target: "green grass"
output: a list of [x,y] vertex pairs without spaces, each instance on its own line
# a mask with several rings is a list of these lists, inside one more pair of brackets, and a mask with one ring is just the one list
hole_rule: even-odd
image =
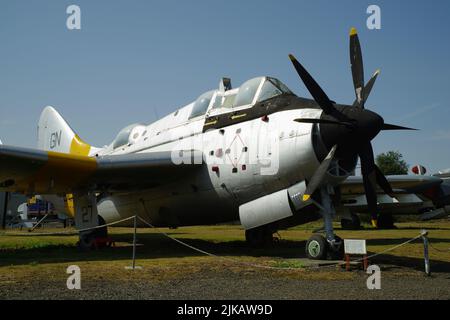
[[[228,270],[232,272],[264,272],[251,264],[276,267],[286,271],[290,276],[315,277],[303,263],[305,242],[321,224],[317,222],[279,232],[279,243],[267,248],[254,249],[246,246],[243,231],[240,226],[223,226],[185,227],[174,230],[164,229],[160,230],[193,246],[224,258],[209,257],[185,247],[161,235],[157,229],[138,229],[137,264],[145,267],[141,273],[153,278],[162,279],[187,275],[207,268],[211,270]],[[110,228],[111,237],[116,240],[116,248],[108,248],[103,250],[87,252],[80,252],[76,245],[79,238],[75,235],[60,235],[56,236],[36,235],[26,232],[8,231],[0,233],[0,281],[17,281],[29,279],[47,277],[54,279],[60,277],[62,282],[66,276],[65,269],[73,263],[89,271],[89,277],[108,277],[126,279],[133,276],[123,271],[124,267],[130,264],[132,249],[131,244],[133,235],[131,228]],[[381,252],[405,241],[419,234],[422,228],[429,229],[430,243],[441,252],[430,248],[430,256],[434,270],[440,269],[450,271],[450,222],[446,220],[428,222],[410,222],[398,223],[398,230],[375,230],[368,227],[364,230],[348,231],[340,230],[336,224],[336,233],[343,238],[367,239],[368,249],[371,253]],[[384,262],[421,271],[423,267],[423,245],[420,240],[376,258],[375,262]],[[346,273],[338,274],[332,272],[325,276],[330,279],[348,277]],[[45,229],[39,232],[62,231]]]

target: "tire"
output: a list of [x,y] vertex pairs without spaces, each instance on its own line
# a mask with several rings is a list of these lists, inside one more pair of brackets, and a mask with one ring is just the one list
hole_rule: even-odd
[[393,214],[380,214],[378,220],[378,229],[396,229],[396,227],[394,224],[394,219],[392,215]]
[[[335,240],[339,242],[340,242],[340,246],[337,248],[333,249],[329,248],[329,258],[332,260],[341,260],[343,259],[345,254],[344,249],[344,243],[342,239],[338,236],[335,235]],[[330,246],[329,244],[328,246]],[[327,243],[328,245],[328,242]]]
[[[105,227],[94,229],[93,233],[96,238],[104,238],[108,237],[108,229],[105,225]],[[104,225],[106,224],[105,220],[99,215],[98,216],[98,224],[99,226]]]
[[259,230],[251,229],[245,231],[245,236],[247,244],[252,247],[256,247],[261,243],[261,239],[260,234],[258,231]]
[[92,249],[94,242],[94,235],[91,233],[80,233],[80,235],[78,243],[78,249],[81,251],[88,251]]
[[359,216],[355,214],[351,214],[351,219],[344,219],[346,218],[341,219],[341,228],[345,230],[357,230],[361,229],[361,222]]
[[326,238],[323,236],[318,234],[314,234],[316,235],[311,236],[308,241],[307,240],[305,251],[306,249],[306,254],[309,259],[316,260],[327,260],[328,244]]
[[[78,248],[82,251],[87,251],[91,250],[94,244],[94,240],[97,238],[104,238],[108,237],[108,231],[107,227],[101,227],[103,228],[98,228],[94,229],[91,231],[80,233],[80,236],[78,244]],[[105,221],[99,214],[98,219],[98,225],[105,225]]]
[[268,226],[262,226],[264,227],[253,228],[255,229],[250,229],[245,231],[246,242],[252,247],[256,248],[265,247],[271,245],[273,242],[273,233],[272,229]]

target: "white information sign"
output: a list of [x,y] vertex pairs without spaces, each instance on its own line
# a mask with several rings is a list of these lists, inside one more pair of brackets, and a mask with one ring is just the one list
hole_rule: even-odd
[[344,239],[344,246],[345,254],[363,255],[367,254],[366,244],[366,240],[348,239]]

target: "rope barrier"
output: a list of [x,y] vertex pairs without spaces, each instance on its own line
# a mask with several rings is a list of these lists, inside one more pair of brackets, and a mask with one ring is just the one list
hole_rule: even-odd
[[[155,229],[159,233],[176,242],[182,245],[200,253],[213,257],[244,265],[254,267],[267,269],[286,270],[296,270],[308,268],[320,268],[333,267],[347,264],[345,261],[341,262],[331,263],[326,265],[318,266],[308,266],[300,268],[284,267],[278,267],[249,263],[237,260],[232,258],[220,256],[205,251],[188,244],[180,240],[175,238],[160,230],[156,227],[147,221],[140,217],[138,217],[139,220],[150,227]],[[422,234],[419,235],[404,242],[391,248],[386,249],[381,252],[370,255],[365,259],[371,259],[377,256],[381,255],[399,248],[416,240],[421,238]],[[352,261],[355,262],[361,262],[365,258],[363,258]]]
[[432,241],[429,241],[429,244],[432,249],[438,252],[445,253],[450,253],[450,249],[439,249],[433,246],[434,245],[430,242]]
[[24,233],[26,232],[20,233],[6,233],[7,235],[20,236],[44,236],[49,235],[49,236],[53,235],[57,235],[78,234],[78,233],[88,231],[102,228],[115,225],[135,218],[132,215],[131,217],[125,218],[121,220],[106,224],[98,226],[76,230],[71,230],[60,232],[37,233]]
[[[137,218],[146,225],[156,230],[162,235],[192,250],[208,256],[224,260],[238,264],[252,267],[275,270],[297,270],[309,268],[313,268],[315,269],[339,266],[347,264],[345,261],[315,266],[307,266],[299,268],[289,267],[279,267],[250,263],[227,257],[220,256],[195,247],[181,240],[175,238],[164,232],[139,216],[131,216],[114,222],[94,227],[71,231],[64,232],[42,233],[8,233],[8,235],[33,236],[40,235],[38,236],[55,235],[76,234],[83,232],[111,226]],[[421,234],[402,243],[378,253],[375,253],[365,258],[370,259],[387,253],[421,238],[423,234]],[[441,250],[434,247],[430,244],[433,249],[440,252],[450,252],[445,250]],[[360,262],[364,260],[364,258],[360,258],[352,262]]]

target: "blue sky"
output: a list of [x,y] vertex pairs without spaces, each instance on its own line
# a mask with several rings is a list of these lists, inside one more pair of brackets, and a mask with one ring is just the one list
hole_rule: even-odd
[[[390,150],[399,150],[409,164],[424,164],[431,172],[450,167],[450,61],[450,44],[449,1],[234,1],[124,1],[49,0],[33,1],[3,0],[0,4],[0,138],[7,144],[32,147],[36,145],[36,126],[41,110],[47,105],[52,105],[60,112],[83,139],[96,146],[108,144],[122,127],[135,122],[150,122],[193,100],[204,91],[216,88],[222,76],[230,76],[235,87],[254,76],[269,75],[279,78],[300,96],[309,96],[290,63],[287,53],[294,53],[321,85],[331,98],[341,103],[351,103],[354,99],[348,53],[348,33],[351,26],[358,28],[363,50],[366,78],[381,67],[381,74],[366,106],[383,116],[386,122],[420,128],[418,132],[382,132],[373,142],[376,154]],[[71,4],[79,5],[82,13],[82,30],[70,31],[66,28],[66,7]],[[381,7],[382,30],[366,29],[366,9],[372,3]]]

